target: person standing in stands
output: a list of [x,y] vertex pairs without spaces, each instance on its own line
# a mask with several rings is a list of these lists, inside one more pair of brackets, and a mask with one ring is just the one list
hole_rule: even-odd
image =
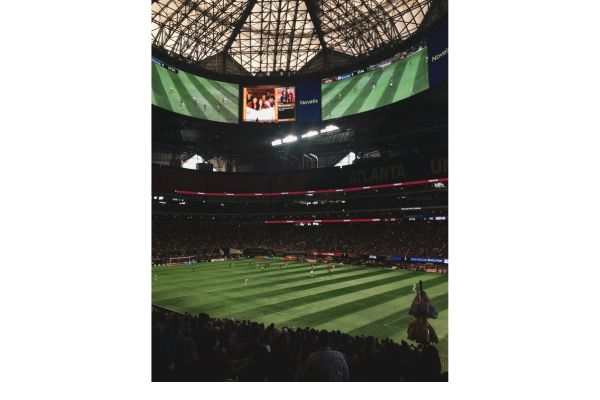
[[341,382],[349,380],[349,370],[344,356],[341,352],[333,350],[329,347],[330,341],[330,334],[326,331],[321,331],[318,338],[319,349],[309,355],[304,366],[303,377],[303,381],[336,381]]

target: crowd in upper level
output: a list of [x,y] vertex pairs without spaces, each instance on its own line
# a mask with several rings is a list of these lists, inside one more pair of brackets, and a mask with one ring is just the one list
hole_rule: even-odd
[[152,235],[153,258],[192,255],[214,251],[220,248],[233,248],[237,249],[260,248],[284,252],[336,252],[366,255],[392,255],[408,257],[448,258],[447,238],[448,234],[446,221],[419,221],[395,223],[346,223],[313,225],[309,226],[250,224],[203,224],[181,221],[154,223]]

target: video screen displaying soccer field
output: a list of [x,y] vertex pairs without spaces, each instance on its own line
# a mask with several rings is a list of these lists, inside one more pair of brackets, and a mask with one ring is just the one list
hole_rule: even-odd
[[239,123],[239,85],[230,83],[207,79],[184,72],[153,58],[152,67],[152,104],[171,111],[188,116],[202,119],[227,123]]
[[425,47],[405,58],[396,60],[385,66],[348,77],[341,76],[322,80],[321,88],[322,96],[322,119],[327,120],[365,112],[402,100],[429,88],[427,57],[427,48]]

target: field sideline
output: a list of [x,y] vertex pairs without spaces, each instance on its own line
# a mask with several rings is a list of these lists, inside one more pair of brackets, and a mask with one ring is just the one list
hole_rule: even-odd
[[[390,338],[396,341],[406,340],[406,329],[412,318],[407,311],[413,296],[411,289],[413,283],[422,280],[425,290],[439,311],[438,319],[430,321],[438,334],[440,341],[437,346],[441,354],[447,357],[448,329],[447,315],[448,299],[448,277],[445,275],[343,265],[336,266],[334,274],[329,275],[325,265],[316,266],[314,279],[309,277],[310,268],[308,263],[290,262],[287,268],[279,269],[282,260],[269,260],[270,268],[260,272],[254,265],[265,260],[243,259],[234,262],[234,269],[229,267],[229,261],[178,266],[152,267],[152,304],[176,311],[195,313],[204,312],[214,317],[243,319],[289,327],[311,327],[317,329],[339,330],[352,335],[370,335],[382,338]],[[243,287],[246,276],[249,280],[248,286]]]

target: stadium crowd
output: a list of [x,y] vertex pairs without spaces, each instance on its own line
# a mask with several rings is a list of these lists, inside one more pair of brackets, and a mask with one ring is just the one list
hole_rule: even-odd
[[336,331],[318,331],[308,328],[277,328],[272,324],[267,326],[256,322],[211,318],[205,314],[180,314],[153,307],[152,312],[152,380],[157,381],[447,381],[447,373],[442,373],[442,366],[437,349],[432,346],[414,346],[403,341],[399,344],[388,339],[380,340],[373,337],[353,336]]
[[361,254],[390,255],[413,257],[424,257],[447,258],[447,223],[442,221],[431,222],[419,221],[396,223],[384,223],[324,224],[317,226],[269,225],[261,224],[200,224],[185,222],[153,222],[152,242],[153,258],[182,256],[213,252],[219,248],[233,248],[237,249],[260,248],[286,252],[337,252]]

